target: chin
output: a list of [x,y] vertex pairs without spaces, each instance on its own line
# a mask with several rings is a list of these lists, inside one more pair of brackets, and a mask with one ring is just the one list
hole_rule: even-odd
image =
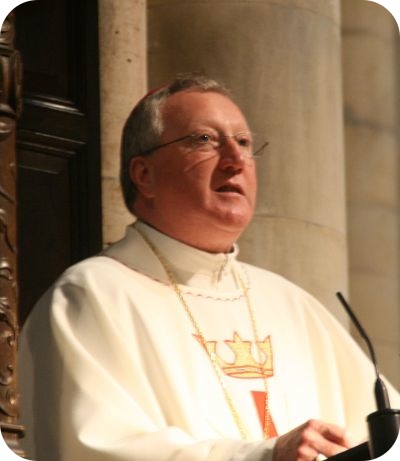
[[220,215],[218,220],[220,227],[229,232],[234,232],[239,234],[244,231],[247,226],[251,220],[252,214],[246,213],[234,213],[230,212],[225,214],[221,216]]

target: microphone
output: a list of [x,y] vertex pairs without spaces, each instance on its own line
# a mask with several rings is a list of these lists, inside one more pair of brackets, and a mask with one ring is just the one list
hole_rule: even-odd
[[360,334],[365,341],[368,347],[372,362],[374,366],[376,375],[376,379],[374,391],[375,395],[375,399],[377,406],[378,411],[381,410],[390,409],[390,404],[388,395],[386,387],[381,377],[378,369],[376,355],[374,349],[370,340],[366,332],[362,326],[346,300],[343,295],[339,292],[337,292],[336,295],[345,309]]
[[[381,377],[378,369],[376,355],[370,339],[348,303],[339,291],[336,295],[348,314],[361,336],[365,340],[375,369],[376,379],[374,388],[374,392],[377,409],[377,411],[367,416],[369,435],[369,449],[370,455],[374,458],[381,456],[389,450],[396,440],[400,429],[400,410],[395,410],[391,409],[387,390],[384,382]],[[335,456],[329,459],[336,459]]]

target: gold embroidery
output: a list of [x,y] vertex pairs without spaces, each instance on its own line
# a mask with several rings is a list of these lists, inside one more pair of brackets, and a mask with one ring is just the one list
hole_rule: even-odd
[[[231,362],[227,362],[221,358],[217,351],[217,341],[203,341],[198,335],[194,335],[201,345],[205,348],[207,353],[216,357],[216,362],[226,375],[237,378],[251,379],[258,378],[267,378],[273,376],[273,361],[271,340],[269,335],[262,341],[256,341],[256,346],[259,350],[257,356],[260,356],[259,360],[255,360],[252,350],[254,343],[246,340],[242,340],[238,333],[234,332],[233,339],[224,341],[232,351],[235,359]],[[264,355],[263,360],[259,351]]]
[[[206,342],[198,324],[189,306],[186,301],[167,260],[159,251],[155,245],[150,240],[144,232],[137,228],[135,229],[142,237],[162,265],[174,290],[194,328],[201,343],[207,352]],[[231,413],[240,433],[244,439],[248,439],[248,432],[243,423],[224,380],[224,374],[217,362],[216,353],[210,352],[209,357]],[[258,336],[255,319],[249,293],[249,288],[245,284],[241,277],[234,271],[233,273],[239,285],[243,292],[246,302],[253,332],[256,343],[260,343]],[[265,391],[264,423],[263,428],[264,436],[268,439],[270,432],[270,428],[272,420],[269,410],[269,402],[268,383],[266,378],[263,379]],[[260,347],[258,348],[259,355],[261,353]]]

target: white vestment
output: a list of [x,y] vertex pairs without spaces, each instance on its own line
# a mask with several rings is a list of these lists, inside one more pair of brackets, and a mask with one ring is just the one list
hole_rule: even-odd
[[[275,438],[263,442],[262,425],[254,400],[255,392],[265,393],[265,382],[256,372],[264,367],[267,376],[270,415],[279,435],[283,434],[311,418],[318,418],[347,428],[357,443],[366,435],[366,416],[375,410],[373,395],[374,374],[372,365],[338,322],[310,295],[278,275],[237,261],[237,249],[230,254],[210,254],[187,246],[168,237],[141,223],[137,223],[169,261],[192,316],[223,371],[219,378],[187,312],[170,284],[164,268],[134,227],[129,227],[125,238],[113,245],[102,254],[88,259],[68,269],[38,303],[24,328],[21,338],[21,366],[22,422],[27,428],[27,458],[43,461],[249,461],[270,460]],[[257,347],[251,316],[238,277],[248,286],[259,343]],[[247,435],[244,441],[222,388],[225,387]],[[394,405],[400,406],[397,393],[393,391]]]

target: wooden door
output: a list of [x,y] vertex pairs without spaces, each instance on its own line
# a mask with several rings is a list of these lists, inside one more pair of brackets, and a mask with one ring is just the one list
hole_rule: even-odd
[[23,113],[18,125],[17,143],[18,151],[18,226],[20,309],[20,320],[22,324],[36,301],[45,290],[66,267],[79,260],[101,249],[101,219],[99,121],[99,90],[97,0],[41,0],[24,4],[16,8],[16,47],[20,51],[24,65],[23,80]]

